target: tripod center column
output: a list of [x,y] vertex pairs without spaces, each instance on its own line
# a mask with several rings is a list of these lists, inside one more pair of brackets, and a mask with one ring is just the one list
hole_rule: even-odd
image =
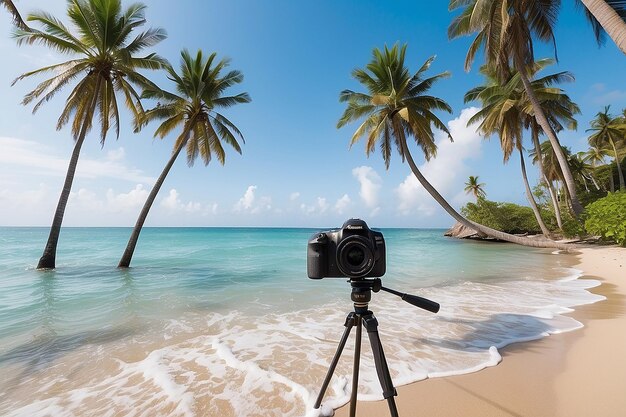
[[372,297],[371,290],[372,286],[368,279],[361,281],[351,281],[352,287],[351,298],[354,303],[355,311],[358,314],[365,314],[368,309],[368,304]]

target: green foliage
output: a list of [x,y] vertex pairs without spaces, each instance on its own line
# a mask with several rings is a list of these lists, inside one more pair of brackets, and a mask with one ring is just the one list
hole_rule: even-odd
[[579,200],[583,206],[587,207],[586,206],[606,196],[607,192],[603,190],[598,190],[592,187],[590,187],[588,191],[586,190],[579,190],[578,192]]
[[533,233],[542,233],[538,225],[531,208],[510,203],[493,202],[480,197],[476,203],[469,203],[461,209],[463,215],[473,221],[498,230],[513,234]]
[[610,193],[605,197],[600,199],[586,207],[586,214],[585,227],[589,233],[601,235],[605,239],[614,241],[622,246],[626,246],[626,192],[622,191],[620,192]]
[[581,222],[572,216],[569,210],[565,208],[565,209],[561,211],[562,225],[562,230],[564,237],[571,238],[584,236],[587,234]]

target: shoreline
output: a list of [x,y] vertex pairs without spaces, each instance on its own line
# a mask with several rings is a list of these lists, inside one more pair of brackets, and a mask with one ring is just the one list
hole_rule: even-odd
[[[578,307],[568,315],[585,325],[582,329],[545,337],[535,341],[515,343],[498,350],[503,358],[497,366],[486,368],[478,372],[455,376],[428,379],[397,388],[396,402],[400,417],[413,415],[481,417],[496,416],[556,416],[571,417],[596,415],[606,417],[622,417],[626,411],[626,397],[623,393],[626,376],[626,360],[622,360],[626,346],[626,249],[615,247],[583,247],[575,255],[573,267],[583,271],[583,278],[599,279],[601,285],[592,289],[593,293],[604,295],[606,300]],[[357,417],[389,416],[387,401],[368,402],[358,401]],[[335,411],[335,417],[349,416],[349,403]]]

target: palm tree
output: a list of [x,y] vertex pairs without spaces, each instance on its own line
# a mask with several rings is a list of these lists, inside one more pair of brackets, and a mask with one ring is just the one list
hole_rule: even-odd
[[[599,165],[605,164],[605,158],[611,154],[605,149],[592,146],[582,155],[583,160],[587,163],[591,165],[592,171],[596,172],[595,171]],[[606,192],[606,188],[600,186],[597,182],[594,176],[592,176],[594,183],[598,189],[602,188]]]
[[[551,86],[564,82],[570,82],[574,80],[574,76],[567,71],[547,75],[540,78],[536,77],[537,72],[554,63],[553,59],[541,59],[535,63],[535,77],[531,84],[534,91],[541,102],[541,106],[548,119],[553,130],[559,132],[566,127],[573,130],[577,129],[577,123],[573,115],[580,113],[579,107],[560,89]],[[562,230],[563,224],[557,196],[551,181],[546,177],[539,137],[544,132],[534,116],[534,109],[528,99],[524,107],[525,117],[524,124],[526,128],[530,130],[533,146],[536,157],[535,161],[551,198],[558,227]],[[570,200],[569,207],[572,204]]]
[[157,87],[148,88],[142,93],[143,98],[160,100],[156,107],[146,112],[137,129],[154,120],[164,120],[154,133],[162,139],[179,126],[183,129],[175,140],[173,152],[148,197],[141,211],[118,267],[125,268],[129,267],[140,233],[149,211],[165,179],[181,151],[186,148],[188,166],[192,166],[198,155],[207,166],[214,154],[223,166],[226,159],[222,141],[231,146],[241,155],[241,148],[235,135],[244,140],[242,134],[234,124],[215,110],[230,107],[236,104],[251,102],[248,93],[242,93],[232,96],[223,96],[224,90],[243,81],[242,73],[235,70],[220,74],[229,64],[229,60],[224,59],[214,64],[216,53],[212,53],[206,60],[199,49],[194,59],[186,49],[181,54],[181,73],[177,73],[169,63],[165,67],[169,79],[174,82],[177,93],[168,92]]
[[[538,163],[538,154],[542,155],[544,170],[544,182],[556,190],[553,202],[556,210],[558,210],[560,200],[563,201],[569,202],[568,191],[567,187],[564,187],[563,174],[555,153],[550,142],[546,140],[540,144],[539,153],[534,150],[529,152],[529,156],[533,159],[533,163]],[[562,151],[567,157],[569,162],[571,160],[571,151],[566,147],[562,147]]]
[[602,41],[603,30],[609,35],[619,49],[626,55],[626,2],[623,0],[577,0],[577,3],[583,3],[587,16],[593,26],[596,37],[600,43]]
[[89,1],[85,0],[69,0],[67,14],[74,27],[73,32],[56,18],[44,12],[32,14],[27,19],[41,23],[43,30],[17,30],[16,37],[18,44],[39,42],[55,50],[75,57],[68,61],[25,73],[13,82],[35,75],[53,73],[53,77],[42,82],[24,98],[23,104],[27,105],[36,99],[40,99],[34,107],[33,112],[73,81],[78,81],[66,101],[57,123],[57,130],[62,129],[72,118],[71,131],[75,143],[62,191],[58,203],[46,246],[37,268],[54,268],[59,234],[80,153],[85,137],[91,128],[96,114],[101,126],[100,139],[103,146],[110,127],[115,127],[116,137],[119,137],[119,112],[116,93],[121,94],[127,106],[136,118],[142,113],[143,109],[133,85],[143,86],[150,85],[150,81],[135,70],[140,69],[159,69],[165,61],[153,53],[140,58],[135,55],[142,50],[156,44],[166,37],[162,29],[148,29],[131,39],[131,33],[145,22],[144,15],[145,5],[135,4],[122,12],[120,0]]
[[585,160],[585,152],[579,152],[570,156],[570,166],[573,173],[578,182],[583,184],[588,194],[590,192],[589,183],[587,182],[591,182],[598,191],[600,188],[597,183],[593,177],[593,166]]
[[624,175],[621,168],[621,161],[618,147],[624,139],[624,133],[626,129],[626,125],[622,122],[621,117],[614,117],[609,114],[610,106],[606,106],[603,112],[598,112],[595,119],[591,120],[591,128],[586,132],[594,132],[588,139],[589,144],[593,147],[600,148],[610,148],[612,151],[617,168],[620,187],[620,191],[626,189],[624,179]]
[[30,29],[26,24],[22,18],[17,8],[14,4],[12,0],[0,0],[0,4],[2,4],[9,12],[12,16],[13,24],[18,28],[25,31],[29,31]]
[[554,213],[559,229],[563,230],[563,224],[560,205],[560,188],[555,186],[563,177],[549,140],[539,144],[538,135],[536,131],[532,130],[531,133],[534,145],[533,149],[529,151],[529,155],[532,159],[532,163],[540,167],[541,171],[541,181],[548,191],[552,202]]
[[555,150],[572,203],[572,209],[577,217],[584,211],[577,197],[574,179],[568,166],[566,157],[562,152],[558,139],[541,107],[540,102],[534,93],[529,79],[534,65],[533,36],[544,42],[554,42],[553,30],[558,12],[560,2],[547,2],[496,0],[451,0],[449,6],[451,10],[464,7],[462,13],[453,20],[448,30],[449,37],[454,38],[464,35],[477,34],[469,49],[465,62],[465,69],[469,70],[477,52],[482,47],[485,53],[486,64],[493,67],[501,81],[507,78],[510,67],[514,68],[519,74],[529,100],[534,110],[535,117]]
[[550,232],[542,218],[528,181],[523,151],[522,135],[524,122],[524,91],[519,82],[519,74],[511,73],[510,79],[501,85],[490,67],[484,65],[481,71],[486,77],[486,84],[471,90],[465,95],[465,103],[477,99],[481,101],[483,108],[474,115],[468,122],[468,126],[474,123],[480,122],[478,129],[482,135],[489,137],[495,133],[499,136],[505,164],[515,148],[519,154],[521,171],[527,197],[539,226],[545,236],[550,238]]
[[393,144],[403,160],[407,161],[413,173],[421,184],[444,209],[450,215],[460,223],[479,232],[497,239],[535,247],[548,247],[568,249],[568,245],[546,240],[536,240],[507,234],[470,221],[458,213],[438,192],[427,180],[418,169],[408,148],[407,138],[412,137],[423,152],[427,161],[436,155],[437,147],[434,141],[433,126],[450,135],[448,129],[432,111],[439,110],[451,112],[449,105],[441,99],[426,94],[433,84],[440,79],[450,75],[446,72],[424,79],[425,74],[434,59],[429,58],[413,76],[404,65],[406,45],[399,48],[397,44],[390,49],[385,46],[384,51],[374,48],[372,59],[365,69],[355,69],[351,75],[367,89],[366,94],[345,89],[340,95],[340,102],[347,102],[347,107],[337,125],[340,128],[351,122],[364,119],[353,135],[351,146],[363,137],[367,136],[366,151],[368,155],[374,150],[378,141],[386,166],[389,166]]
[[469,176],[468,180],[465,185],[464,191],[468,194],[473,194],[477,200],[486,197],[486,193],[484,190],[485,183],[479,183],[478,176]]

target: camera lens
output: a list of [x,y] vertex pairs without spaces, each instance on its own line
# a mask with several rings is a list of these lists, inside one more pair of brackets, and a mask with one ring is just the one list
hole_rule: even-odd
[[365,253],[361,247],[352,246],[347,252],[346,257],[347,262],[352,266],[360,266],[365,258]]
[[351,236],[339,242],[337,249],[337,265],[340,271],[346,276],[356,278],[365,277],[371,271],[374,266],[374,256],[368,240],[360,236]]

